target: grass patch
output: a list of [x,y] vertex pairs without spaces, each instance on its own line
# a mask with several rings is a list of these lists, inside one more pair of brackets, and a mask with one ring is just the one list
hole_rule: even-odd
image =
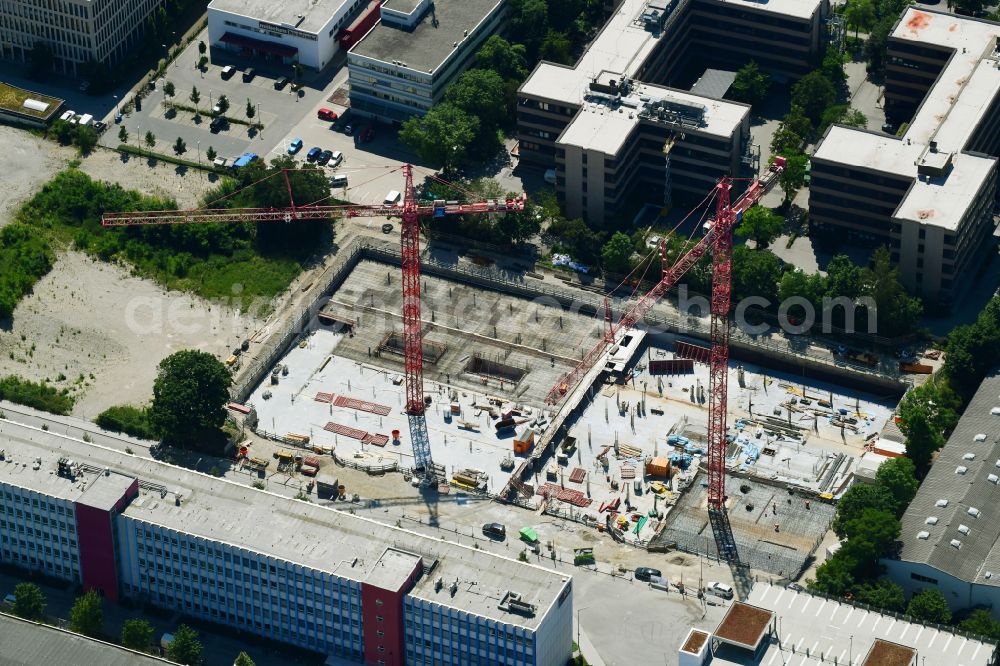
[[67,389],[57,389],[45,383],[38,383],[15,376],[8,376],[0,379],[0,399],[5,400],[58,415],[66,415],[71,411],[75,399],[69,394]]
[[47,241],[33,233],[32,229],[23,224],[12,224],[0,230],[0,319],[9,318],[21,298],[30,293],[35,283],[52,268],[53,256]]
[[143,439],[153,440],[157,439],[149,422],[147,408],[128,405],[112,406],[97,416],[94,422],[103,429],[121,433]]
[[126,144],[119,144],[117,151],[134,156],[162,161],[194,169],[210,172],[220,172],[209,162],[204,162],[200,163],[175,156],[142,149]]
[[250,224],[161,225],[144,227],[103,228],[100,215],[105,211],[167,210],[177,208],[175,200],[146,195],[95,179],[73,168],[60,173],[19,209],[18,218],[22,228],[27,225],[44,230],[52,240],[75,247],[103,261],[120,261],[132,266],[136,274],[153,280],[168,288],[188,291],[207,299],[221,299],[244,308],[269,300],[286,289],[291,280],[303,270],[299,259],[307,255],[278,245],[268,234],[281,234],[285,229],[262,231]]
[[[45,118],[49,116],[62,100],[0,82],[0,107],[9,110],[40,118]],[[35,111],[27,108],[22,105],[28,99],[33,99],[50,105],[46,111]]]

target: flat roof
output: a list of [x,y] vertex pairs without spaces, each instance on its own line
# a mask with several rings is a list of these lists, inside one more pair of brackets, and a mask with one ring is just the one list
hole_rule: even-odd
[[[712,663],[716,666],[744,666],[750,664],[782,664],[795,649],[795,666],[828,666],[832,663],[847,664],[851,649],[856,664],[860,666],[899,666],[898,659],[904,650],[913,649],[928,664],[959,664],[963,666],[990,666],[996,648],[994,644],[954,634],[946,629],[925,625],[858,607],[842,600],[827,599],[763,582],[756,582],[749,595],[748,604],[773,613],[777,618],[776,640],[762,647],[758,661],[748,659],[747,650],[719,650]],[[866,655],[867,661],[858,661],[860,655]],[[870,661],[873,656],[883,661]]]
[[349,0],[282,0],[278,3],[271,0],[212,0],[207,8],[279,25],[309,33],[319,33],[339,11]]
[[[962,153],[1000,89],[1000,77],[995,50],[999,24],[911,7],[905,10],[890,37],[951,50],[952,54],[918,109],[903,136],[898,138],[851,128],[833,127],[815,151],[817,158],[917,179],[917,161],[952,154],[952,166],[944,177],[915,180],[893,217],[955,230],[985,184],[996,160]],[[936,142],[937,155],[929,154],[930,141]]]
[[715,631],[715,636],[722,640],[755,650],[763,637],[774,616],[774,612],[745,603],[737,601],[732,604]]
[[873,644],[861,666],[912,666],[916,652],[913,648],[878,639]]
[[407,68],[426,73],[432,73],[444,64],[457,47],[452,45],[456,42],[460,45],[505,0],[435,0],[433,14],[437,23],[431,21],[432,12],[427,12],[411,32],[380,22],[359,42],[350,50],[352,54],[386,62],[398,61],[405,64]]
[[[0,419],[0,436],[7,453],[5,462],[0,462],[0,481],[73,501],[99,484],[120,484],[117,475],[140,479],[140,494],[123,510],[123,515],[166,528],[243,548],[358,582],[380,580],[384,573],[375,571],[389,548],[420,557],[427,564],[438,562],[432,576],[422,576],[409,596],[533,630],[570,582],[570,576],[527,563],[387,525],[349,513],[281,496],[151,459],[128,454],[41,429]],[[88,472],[72,481],[55,474],[58,459],[65,456],[98,472]],[[538,609],[533,617],[515,614],[499,607],[509,590]],[[449,584],[435,592],[434,579],[440,576]],[[390,555],[394,570],[399,570],[403,560]],[[451,593],[448,585],[457,580],[457,592]],[[41,458],[39,469],[34,469],[34,460]],[[111,469],[111,476],[104,476],[103,469]],[[178,494],[182,498],[178,507],[174,499]]]
[[0,613],[0,663],[13,665],[18,664],[61,664],[77,666],[160,666],[176,663],[164,659],[84,636],[51,626],[26,620],[4,613]]
[[364,582],[386,590],[399,591],[416,568],[423,563],[418,555],[393,548],[387,548],[378,561],[368,574]]
[[961,580],[989,586],[1000,586],[1000,469],[997,464],[1000,459],[1000,416],[991,412],[1000,406],[1000,375],[995,371],[983,381],[901,519],[902,527],[900,560],[928,565]]

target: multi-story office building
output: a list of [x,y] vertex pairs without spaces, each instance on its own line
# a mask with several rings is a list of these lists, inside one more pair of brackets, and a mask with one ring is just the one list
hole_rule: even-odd
[[506,8],[505,0],[386,0],[381,7],[381,20],[348,54],[351,108],[354,113],[398,124],[412,116],[424,114],[441,99],[448,84],[471,65],[480,45],[503,27]]
[[330,63],[340,48],[339,40],[342,32],[365,13],[378,11],[377,6],[366,0],[327,0],[284,2],[272,2],[268,0],[212,0],[208,7],[209,42],[213,48],[287,64],[296,62],[313,70],[320,70]]
[[151,460],[126,454],[40,430],[4,422],[0,432],[6,451],[0,464],[0,561],[73,581],[115,600],[126,597],[312,650],[377,665],[461,664],[562,666],[571,655],[572,595],[570,576],[385,525],[312,503],[291,499]]
[[93,61],[111,65],[119,62],[143,35],[146,19],[163,4],[165,0],[3,0],[0,4],[0,47],[4,58],[28,63],[31,50],[39,42],[46,44],[52,49],[57,67],[62,73],[77,74],[81,65]]
[[889,246],[906,286],[926,299],[949,303],[964,290],[962,283],[974,272],[991,246],[997,175],[997,157],[1000,153],[1000,56],[996,49],[998,26],[994,23],[909,7],[894,28],[889,39],[885,99],[887,115],[898,120],[910,119],[900,137],[834,125],[823,139],[813,156],[809,207],[811,224],[816,231],[840,238]]
[[749,106],[720,100],[728,86],[696,85],[690,92],[668,87],[695,63],[702,67],[720,62],[731,69],[752,58],[780,78],[792,79],[809,71],[821,54],[821,39],[829,9],[828,0],[787,0],[759,3],[746,0],[622,0],[606,24],[574,67],[541,62],[519,90],[518,131],[520,160],[556,169],[556,189],[570,216],[581,216],[598,225],[621,208],[624,200],[638,197],[643,202],[669,203],[674,196],[700,199],[721,175],[738,175],[743,164],[750,165]]

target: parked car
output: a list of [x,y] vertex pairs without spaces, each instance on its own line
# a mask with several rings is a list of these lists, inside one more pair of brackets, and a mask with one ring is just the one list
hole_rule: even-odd
[[487,523],[483,525],[482,530],[483,534],[490,538],[501,539],[501,540],[506,538],[506,530],[505,525],[498,523]]
[[299,152],[303,147],[303,143],[301,138],[295,138],[290,141],[287,150],[288,154],[295,154]]
[[336,175],[330,178],[330,185],[334,188],[338,188],[347,187],[348,183],[348,177],[345,175]]
[[734,596],[733,588],[729,585],[724,583],[712,581],[707,584],[705,588],[705,593],[725,599],[732,599]]
[[232,77],[236,72],[236,68],[231,65],[226,65],[221,71],[221,77],[224,79],[228,79]]
[[328,150],[323,150],[317,158],[317,163],[324,166],[328,164],[332,156],[332,151]]
[[787,585],[786,588],[793,591],[803,591],[806,589],[801,585],[797,583],[793,582]]
[[341,164],[343,160],[343,153],[340,151],[333,151],[330,158],[329,163],[330,166],[335,168]]
[[218,117],[213,118],[210,124],[210,131],[215,132],[221,131],[223,129],[227,126],[227,122],[225,118],[221,116],[216,116]]
[[660,570],[648,567],[639,567],[635,569],[634,576],[636,580],[644,581],[648,581],[652,578],[658,578],[662,577],[662,573]]
[[315,161],[319,157],[322,152],[322,149],[318,147],[312,147],[308,152],[306,156],[308,161]]
[[115,118],[114,120],[115,124],[120,124],[123,120],[123,114],[119,112],[115,114]]
[[286,87],[289,82],[288,78],[284,76],[277,78],[273,85],[275,90],[281,90]]
[[243,82],[248,82],[252,81],[255,77],[256,73],[254,69],[251,67],[246,69],[243,73],[242,78]]
[[107,128],[107,124],[102,121],[95,121],[93,125],[95,131],[99,134],[103,133]]
[[353,130],[352,125],[348,124],[344,126],[344,133],[348,136],[354,135],[353,134]]
[[320,108],[317,113],[317,117],[321,120],[331,121],[335,121],[338,117],[336,113],[330,109],[326,108]]

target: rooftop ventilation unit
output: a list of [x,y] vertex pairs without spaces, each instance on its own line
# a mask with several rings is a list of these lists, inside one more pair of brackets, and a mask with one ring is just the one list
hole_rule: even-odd
[[977,454],[970,452],[968,452],[962,457],[966,460],[971,461],[975,459],[976,455]]
[[943,508],[948,506],[949,501],[946,499],[940,499],[934,504],[938,507],[939,507]]
[[974,507],[969,507],[967,511],[967,514],[971,516],[976,517],[978,518],[981,512],[978,508]]
[[991,409],[991,414],[994,415],[1000,415],[1000,407],[995,407]]
[[435,581],[434,587],[435,591],[436,592],[438,592],[442,589],[443,585],[443,578],[439,576]]
[[958,531],[964,535],[968,535],[970,531],[970,528],[964,524],[960,524],[958,528]]
[[956,469],[956,474],[963,475],[967,473],[968,469],[966,466],[958,466]]
[[936,525],[938,522],[938,517],[936,516],[929,516],[925,521],[926,524],[931,525]]
[[458,590],[458,578],[451,583],[450,588],[450,594],[453,598],[454,597]]
[[929,532],[925,531],[919,531],[917,535],[918,540],[919,539],[926,540],[929,538]]
[[987,478],[988,481],[994,484],[998,484],[999,481],[1000,483],[1000,477],[999,477],[995,474],[990,474]]
[[975,434],[974,440],[977,442],[981,442],[985,441],[987,437],[986,434],[981,433],[976,435]]
[[500,608],[506,608],[509,612],[529,616],[534,616],[536,611],[536,605],[524,601],[517,592],[509,591],[505,596],[501,603]]
[[959,549],[963,546],[961,541],[957,539],[954,539],[950,541],[950,545],[955,548]]

